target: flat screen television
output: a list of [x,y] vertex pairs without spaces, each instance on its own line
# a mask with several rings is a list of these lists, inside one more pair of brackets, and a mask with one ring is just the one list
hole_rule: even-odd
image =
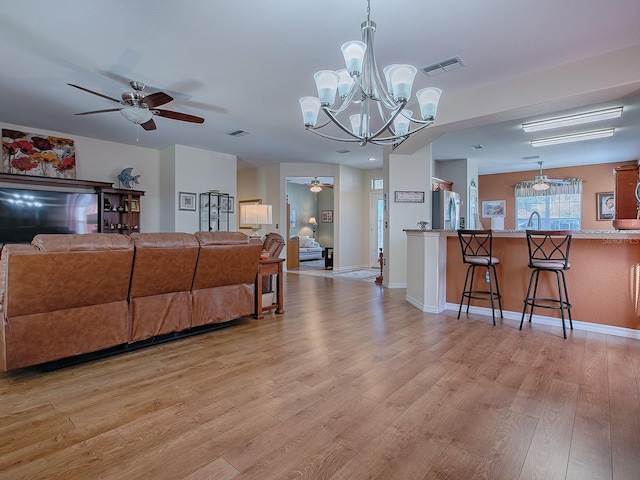
[[53,191],[0,188],[0,245],[6,243],[30,243],[36,234],[47,234],[96,233],[98,229],[98,193],[78,193]]

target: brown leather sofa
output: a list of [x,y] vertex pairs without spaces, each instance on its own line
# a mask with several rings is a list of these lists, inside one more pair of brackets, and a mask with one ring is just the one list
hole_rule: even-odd
[[192,297],[193,307],[192,326],[196,326],[217,323],[253,313],[255,308],[254,286],[262,244],[249,243],[248,237],[241,232],[197,232],[195,236],[200,244],[200,252],[192,287]]
[[129,344],[176,332],[187,331],[195,327],[229,321],[254,312],[254,283],[262,245],[250,244],[248,236],[238,232],[202,232],[193,235],[178,233],[150,233],[128,236],[116,234],[56,235],[37,235],[30,245],[4,245],[0,259],[0,367],[5,371]]
[[129,237],[113,234],[60,235],[35,235],[31,245],[4,245],[0,259],[0,302],[2,306],[2,346],[0,362],[4,371],[108,348],[128,341],[128,294],[134,250],[133,243]]
[[193,235],[182,233],[133,233],[131,237],[135,246],[135,253],[129,295],[130,321],[129,341],[134,342],[169,333],[182,331],[191,327],[192,305],[190,292],[199,252],[198,239]]

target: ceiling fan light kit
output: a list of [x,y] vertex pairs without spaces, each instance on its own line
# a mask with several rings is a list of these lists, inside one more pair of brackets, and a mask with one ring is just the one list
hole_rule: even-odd
[[[384,85],[376,63],[374,48],[374,33],[377,25],[370,18],[370,0],[367,0],[367,20],[361,24],[362,41],[350,41],[341,46],[346,68],[338,71],[322,70],[314,75],[318,97],[305,96],[299,99],[304,124],[306,129],[323,137],[339,141],[356,142],[363,146],[369,143],[380,145],[395,145],[433,123],[442,91],[435,87],[427,87],[417,92],[416,96],[420,109],[420,118],[414,118],[412,112],[404,109],[410,97],[417,69],[411,65],[392,64],[383,69]],[[347,136],[335,137],[318,130],[330,124],[334,124]],[[344,124],[337,117],[351,105],[356,112],[348,116],[349,124]],[[321,109],[329,119],[318,126],[318,116]],[[343,103],[337,108],[331,108],[335,101],[336,92]],[[378,111],[375,122],[370,118]]]
[[311,181],[310,187],[310,191],[314,193],[317,193],[323,190],[322,189],[320,182],[316,176],[315,179]]
[[615,132],[615,128],[604,129],[595,131],[578,133],[533,140],[529,141],[532,147],[537,147],[553,145],[587,140],[611,137]]
[[533,184],[531,189],[538,191],[544,191],[550,189],[550,184],[547,175],[543,175],[542,170],[543,161],[537,161],[540,170],[540,174],[535,176]]
[[150,120],[153,116],[152,112],[148,108],[132,107],[125,107],[120,109],[120,113],[128,120],[132,122],[137,124],[141,124],[145,123]]
[[578,114],[558,117],[540,121],[530,122],[522,124],[523,131],[527,133],[571,126],[600,121],[622,117],[623,107],[616,107],[606,109],[591,111]]

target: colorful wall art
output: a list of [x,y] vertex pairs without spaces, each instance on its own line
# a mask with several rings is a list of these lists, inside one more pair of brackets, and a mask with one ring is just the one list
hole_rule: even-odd
[[6,129],[2,129],[2,147],[3,151],[1,171],[5,173],[35,176],[72,179],[76,179],[76,158],[74,141],[64,138],[30,133]]

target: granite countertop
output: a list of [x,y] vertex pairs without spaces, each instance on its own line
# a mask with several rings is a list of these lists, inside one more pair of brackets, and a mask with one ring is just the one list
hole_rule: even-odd
[[[594,238],[598,239],[615,237],[616,238],[626,238],[624,237],[637,238],[640,234],[640,230],[629,230],[607,229],[601,230],[573,230],[572,233],[575,238]],[[525,237],[525,230],[508,230],[493,230],[494,237]],[[423,231],[418,229],[404,229],[405,232],[414,234],[417,233],[443,233],[449,236],[457,236],[457,230],[449,230],[435,229]]]

